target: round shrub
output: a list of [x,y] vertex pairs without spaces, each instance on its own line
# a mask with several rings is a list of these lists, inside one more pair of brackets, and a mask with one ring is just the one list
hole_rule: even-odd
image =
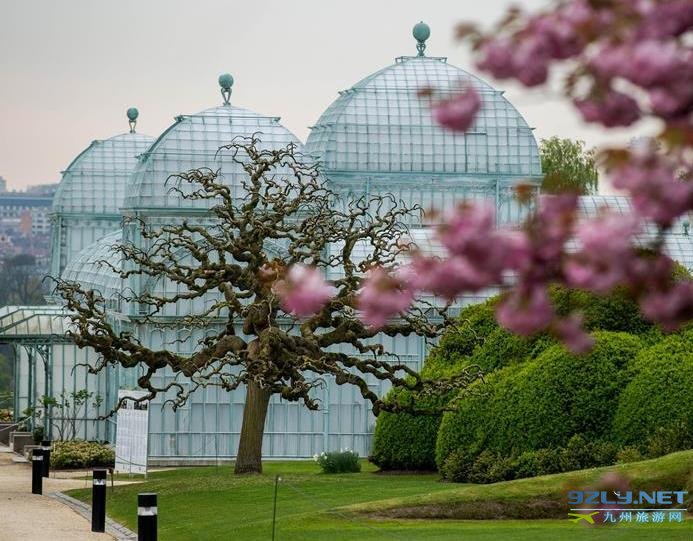
[[611,429],[615,403],[627,377],[626,365],[635,357],[642,344],[636,337],[623,333],[595,332],[596,343],[594,349],[585,356],[574,356],[558,345],[550,347],[534,360],[523,365],[521,369],[508,372],[497,382],[488,413],[476,422],[486,427],[488,448],[505,455],[528,450],[565,446],[573,435],[580,434],[589,440],[608,436]]
[[527,337],[513,334],[501,327],[496,327],[475,350],[469,360],[469,364],[478,365],[484,373],[489,373],[509,365],[521,363],[537,356],[545,349],[556,342],[546,335]]
[[484,303],[467,306],[461,310],[456,326],[445,333],[441,338],[439,345],[436,349],[442,352],[443,356],[446,357],[457,354],[457,356],[468,356],[472,354],[477,346],[482,345],[486,337],[499,327],[495,319],[495,304],[498,300],[494,298]]
[[[373,447],[369,460],[383,470],[415,470],[432,471],[436,470],[435,455],[435,446],[438,429],[442,418],[442,414],[415,414],[382,412],[377,419],[373,439]],[[455,354],[450,359],[436,352],[430,356],[421,372],[423,378],[439,378],[450,377],[467,366],[466,357]],[[433,409],[444,406],[450,398],[450,392],[439,396],[428,396],[424,399],[418,399],[417,408],[426,409]],[[413,405],[414,395],[406,390],[394,389],[387,397],[387,401],[396,401],[402,404]]]
[[617,289],[608,296],[599,296],[586,291],[565,288],[556,286],[551,289],[551,297],[559,314],[564,315],[574,311],[582,312],[585,327],[589,330],[601,330],[639,334],[647,331],[654,326],[642,316],[637,303],[632,300],[625,290]]
[[404,413],[394,413],[383,412],[378,416],[373,439],[373,448],[369,460],[384,470],[435,470],[435,444],[437,432],[441,419],[441,415],[415,415]]
[[51,467],[58,469],[72,469],[92,467],[113,467],[115,459],[115,453],[113,449],[103,444],[79,440],[63,441],[54,442],[51,457]]
[[650,456],[657,456],[693,446],[693,330],[687,330],[667,337],[656,345],[644,350],[638,356],[632,368],[633,377],[620,396],[614,422],[614,433],[619,444],[637,446],[640,451]]
[[[595,332],[596,345],[588,355],[578,357],[570,354],[560,345],[551,346],[533,360],[495,372],[487,379],[487,383],[476,386],[485,392],[476,393],[462,401],[457,411],[445,414],[438,433],[436,460],[439,466],[443,464],[449,454],[456,451],[469,456],[475,456],[484,449],[505,457],[521,455],[524,451],[564,448],[575,434],[581,434],[585,440],[609,439],[615,404],[628,376],[627,367],[642,346],[638,338],[625,333]],[[545,471],[552,468],[541,464],[538,469]],[[531,458],[547,461],[545,456]]]

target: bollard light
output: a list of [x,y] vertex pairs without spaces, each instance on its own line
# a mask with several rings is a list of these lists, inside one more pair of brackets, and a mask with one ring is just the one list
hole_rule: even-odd
[[52,449],[50,440],[43,440],[41,443],[41,448],[43,452],[43,477],[48,479],[50,471],[50,458]]
[[105,532],[106,501],[106,486],[107,468],[93,468],[93,475],[92,498],[92,532]]
[[157,493],[140,493],[138,496],[138,541],[157,541],[157,517],[158,513],[157,504]]
[[43,450],[38,448],[32,450],[32,494],[42,494],[43,468]]

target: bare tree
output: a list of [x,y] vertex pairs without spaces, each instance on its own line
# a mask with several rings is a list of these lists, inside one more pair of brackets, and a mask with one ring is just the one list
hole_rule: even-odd
[[[473,370],[448,380],[426,381],[378,342],[379,332],[388,336],[416,334],[434,340],[447,320],[445,309],[424,303],[377,331],[359,321],[354,305],[364,272],[375,265],[392,266],[410,247],[405,217],[418,211],[386,195],[343,201],[322,180],[317,166],[299,153],[293,143],[279,150],[262,150],[257,136],[236,139],[222,150],[246,172],[240,187],[234,188],[221,182],[218,171],[203,169],[172,176],[171,190],[187,200],[206,201],[212,208],[206,222],[178,219],[172,224],[155,226],[143,221],[135,222],[142,241],[137,245],[126,241],[115,248],[128,267],[115,269],[123,278],[150,277],[175,285],[170,294],[147,289],[122,295],[125,300],[147,307],[143,316],[129,318],[135,323],[167,325],[161,315],[164,308],[179,302],[214,297],[206,307],[177,320],[175,326],[207,329],[207,335],[195,341],[190,355],[151,349],[128,332],[116,332],[109,320],[103,297],[97,292],[84,290],[77,282],[58,281],[57,287],[73,314],[72,338],[79,347],[90,347],[100,354],[100,361],[89,369],[95,373],[110,364],[147,368],[137,383],[153,398],[159,393],[176,393],[170,400],[174,408],[182,404],[197,388],[215,384],[229,391],[245,384],[247,392],[235,472],[261,472],[261,445],[269,399],[274,393],[289,401],[302,401],[308,409],[317,410],[321,404],[310,392],[324,381],[320,378],[333,376],[337,384],[355,385],[377,415],[381,410],[400,411],[416,406],[385,402],[367,385],[367,375],[422,394],[466,386],[479,375]],[[283,311],[272,286],[297,262],[333,272],[336,295],[317,314],[301,320]],[[154,374],[167,367],[189,379],[189,388],[176,381],[158,387],[153,381]],[[334,346],[347,344],[353,353],[338,352]]]

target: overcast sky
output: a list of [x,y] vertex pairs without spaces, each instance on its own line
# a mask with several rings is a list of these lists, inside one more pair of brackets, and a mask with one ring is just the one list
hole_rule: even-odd
[[[127,130],[126,108],[136,105],[141,112],[137,130],[155,137],[171,124],[174,115],[194,112],[221,103],[216,78],[227,70],[235,76],[233,103],[269,115],[281,116],[283,124],[305,141],[310,127],[341,90],[347,88],[365,76],[391,63],[396,56],[416,54],[410,28],[421,19],[433,28],[426,53],[448,57],[448,62],[475,72],[466,49],[453,40],[453,26],[462,19],[488,24],[498,19],[510,2],[505,0],[442,0],[412,1],[356,0],[338,2],[327,0],[109,0],[0,0],[0,175],[6,178],[11,189],[58,180],[61,172],[93,139],[109,137]],[[537,139],[554,135],[585,139],[591,146],[614,140],[614,133],[584,126],[561,100],[545,93],[538,94],[509,84],[495,82],[536,130]],[[522,0],[527,9],[545,5],[542,0]]]

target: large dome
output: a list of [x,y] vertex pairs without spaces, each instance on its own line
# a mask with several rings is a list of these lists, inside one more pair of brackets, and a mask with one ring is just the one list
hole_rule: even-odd
[[140,155],[152,144],[155,138],[137,133],[125,133],[103,140],[95,140],[81,153],[76,157],[64,172],[53,202],[52,212],[57,213],[90,215],[118,215],[125,195],[127,183]]
[[161,212],[164,208],[175,213],[180,209],[206,209],[209,202],[185,199],[178,194],[171,191],[170,175],[200,168],[219,170],[222,180],[226,185],[240,186],[241,178],[248,176],[241,166],[233,161],[228,152],[218,152],[220,147],[231,143],[235,137],[257,135],[261,142],[261,147],[267,149],[278,149],[295,142],[301,150],[302,145],[298,138],[280,124],[278,117],[265,116],[227,103],[195,114],[178,116],[174,124],[166,130],[143,156],[133,175],[124,208],[132,210]]
[[[482,174],[501,175],[505,177],[539,175],[541,171],[537,145],[531,129],[521,115],[503,95],[485,82],[463,70],[447,63],[445,58],[413,56],[398,58],[395,63],[363,79],[348,89],[344,90],[313,126],[306,145],[308,151],[320,159],[329,178],[334,181],[343,173],[424,173],[478,176]],[[483,105],[474,126],[464,135],[440,128],[432,119],[429,100],[418,96],[422,89],[433,89],[435,99],[443,99],[460,90],[461,86],[472,86],[481,94]]]

